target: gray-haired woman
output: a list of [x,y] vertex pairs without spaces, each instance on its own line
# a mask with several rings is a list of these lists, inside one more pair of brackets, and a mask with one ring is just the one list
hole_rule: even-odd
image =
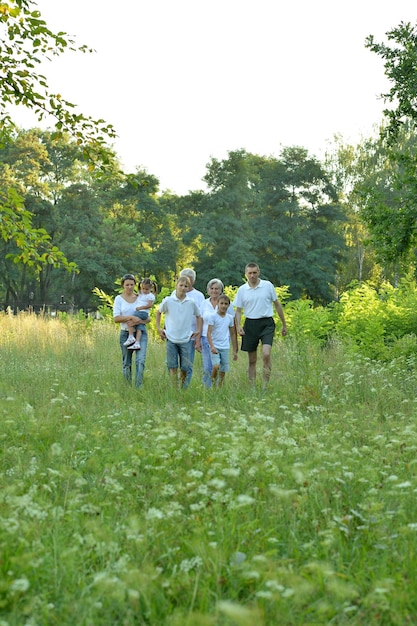
[[[203,326],[201,338],[203,373],[203,385],[207,388],[212,388],[212,368],[211,351],[207,337],[208,323],[212,315],[217,309],[217,304],[219,296],[223,293],[224,289],[223,282],[217,278],[212,278],[207,284],[207,293],[209,297],[204,300],[200,307],[201,315],[203,319]],[[228,311],[234,318],[234,310],[231,304]],[[236,326],[233,331],[236,333]]]

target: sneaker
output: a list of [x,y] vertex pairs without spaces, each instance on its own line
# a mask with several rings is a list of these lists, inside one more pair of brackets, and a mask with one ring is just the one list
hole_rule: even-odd
[[125,342],[122,344],[125,346],[129,346],[134,343],[135,343],[136,340],[135,337],[131,336],[129,336]]
[[135,341],[132,345],[128,346],[128,349],[131,350],[139,350],[141,349],[140,342]]

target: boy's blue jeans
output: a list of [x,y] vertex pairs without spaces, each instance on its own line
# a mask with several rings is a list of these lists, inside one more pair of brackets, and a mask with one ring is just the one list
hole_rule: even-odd
[[212,375],[212,370],[211,349],[208,340],[206,336],[201,336],[202,352],[203,374],[203,383],[204,387],[208,388],[212,388],[212,380],[211,373]]

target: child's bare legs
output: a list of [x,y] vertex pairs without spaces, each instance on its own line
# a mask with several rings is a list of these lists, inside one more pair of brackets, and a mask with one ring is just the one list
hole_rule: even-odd
[[219,372],[219,369],[220,365],[218,364],[214,365],[213,364],[211,377],[212,379],[212,383],[214,387],[217,381],[217,377]]
[[130,322],[127,322],[128,337],[124,343],[125,346],[128,346],[134,343],[135,343],[136,339],[135,335],[136,325],[134,325]]
[[224,381],[225,377],[225,372],[223,371],[219,371],[220,366],[221,365],[217,364],[213,366],[212,373],[212,381],[213,387],[215,387],[217,382],[217,387],[219,388],[223,386]]
[[131,323],[133,322],[128,322],[127,325],[129,334],[129,338],[131,336],[135,337],[136,327],[138,325]]
[[128,350],[141,350],[140,341],[142,334],[142,330],[140,330],[138,326],[133,328],[133,332],[134,334],[132,334],[133,339],[133,343],[130,335],[126,341],[130,343],[124,345],[128,345]]

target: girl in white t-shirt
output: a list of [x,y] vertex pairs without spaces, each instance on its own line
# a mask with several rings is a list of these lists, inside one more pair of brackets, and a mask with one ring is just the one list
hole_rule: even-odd
[[[156,285],[150,278],[144,278],[139,284],[139,291],[136,303],[135,311],[134,315],[141,320],[145,320],[149,317],[149,313],[155,301]],[[127,323],[129,335],[123,345],[127,347],[130,350],[140,350],[140,340],[144,326],[143,324],[134,325],[131,323]]]

